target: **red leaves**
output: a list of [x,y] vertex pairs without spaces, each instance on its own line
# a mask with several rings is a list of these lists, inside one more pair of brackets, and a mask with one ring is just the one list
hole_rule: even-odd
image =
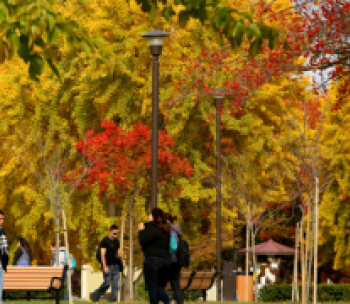
[[[87,186],[98,184],[100,189],[100,196],[104,195],[109,185],[113,184],[118,186],[121,191],[128,191],[134,187],[135,176],[145,177],[147,181],[150,176],[151,160],[151,132],[146,125],[139,123],[134,124],[132,130],[128,131],[121,128],[111,121],[106,121],[101,122],[101,127],[106,130],[94,135],[94,131],[86,131],[87,137],[85,142],[82,141],[77,143],[77,149],[87,157],[91,159],[100,157],[100,161],[90,168],[87,175],[88,177]],[[175,146],[174,140],[163,131],[159,131],[159,181],[168,180],[183,175],[188,177],[192,175],[193,170],[187,159],[182,158],[171,151]],[[81,168],[75,172],[81,171]]]

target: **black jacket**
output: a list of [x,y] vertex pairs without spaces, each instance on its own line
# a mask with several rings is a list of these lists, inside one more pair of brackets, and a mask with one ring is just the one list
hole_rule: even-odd
[[170,239],[160,230],[155,222],[145,223],[145,229],[138,232],[139,241],[143,252],[145,257],[157,257],[166,259],[170,258],[169,247]]

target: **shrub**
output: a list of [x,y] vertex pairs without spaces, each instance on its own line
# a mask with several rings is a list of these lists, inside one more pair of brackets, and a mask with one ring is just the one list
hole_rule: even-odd
[[[149,301],[149,297],[148,293],[145,288],[145,283],[143,282],[139,282],[137,283],[136,284],[136,288],[135,297],[136,301]],[[193,301],[198,300],[198,298],[202,296],[202,292],[199,290],[185,290],[184,295],[185,301]],[[170,298],[174,299],[173,291],[171,290],[166,290]]]
[[[350,301],[350,284],[319,284],[318,287],[318,301],[321,302],[349,301]],[[259,291],[260,299],[264,302],[277,302],[288,301],[292,300],[292,285],[264,285]],[[310,286],[310,300],[314,299],[313,298],[313,285]],[[298,285],[299,289],[299,296],[301,299],[301,285]]]

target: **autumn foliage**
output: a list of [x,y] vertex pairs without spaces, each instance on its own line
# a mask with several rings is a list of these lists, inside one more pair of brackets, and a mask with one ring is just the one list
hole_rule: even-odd
[[[151,162],[151,132],[146,125],[140,123],[134,124],[131,130],[125,130],[113,122],[106,120],[101,123],[103,131],[96,133],[92,130],[86,131],[86,140],[78,142],[77,149],[89,159],[98,159],[97,163],[89,170],[85,181],[85,185],[89,185],[98,184],[101,196],[105,194],[109,185],[117,185],[119,190],[118,192],[123,195],[135,187],[135,178],[142,176],[150,176]],[[160,131],[159,138],[159,181],[162,186],[169,184],[177,177],[182,176],[190,177],[193,170],[188,160],[180,157],[178,153],[173,151],[175,147],[175,143],[171,137],[167,135],[165,131]],[[79,168],[74,174],[78,173],[83,169]]]

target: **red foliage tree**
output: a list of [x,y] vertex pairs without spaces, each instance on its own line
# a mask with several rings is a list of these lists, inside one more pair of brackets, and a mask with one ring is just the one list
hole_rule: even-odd
[[[134,124],[132,130],[126,131],[113,122],[105,120],[100,124],[104,131],[95,134],[92,130],[86,131],[86,140],[77,143],[77,149],[88,158],[100,159],[94,166],[90,168],[84,181],[83,186],[98,184],[99,188],[99,196],[106,195],[109,185],[114,185],[118,186],[118,195],[122,196],[135,187],[135,177],[139,176],[149,180],[151,167],[151,133],[147,126],[140,123]],[[177,152],[173,152],[175,144],[172,138],[165,133],[165,131],[160,131],[159,138],[159,180],[164,189],[165,194],[173,195],[179,192],[179,187],[173,183],[176,178],[183,175],[188,177],[192,174],[193,170],[188,160],[179,156]],[[79,168],[69,176],[72,178],[82,169]],[[151,187],[146,187],[147,190]]]

